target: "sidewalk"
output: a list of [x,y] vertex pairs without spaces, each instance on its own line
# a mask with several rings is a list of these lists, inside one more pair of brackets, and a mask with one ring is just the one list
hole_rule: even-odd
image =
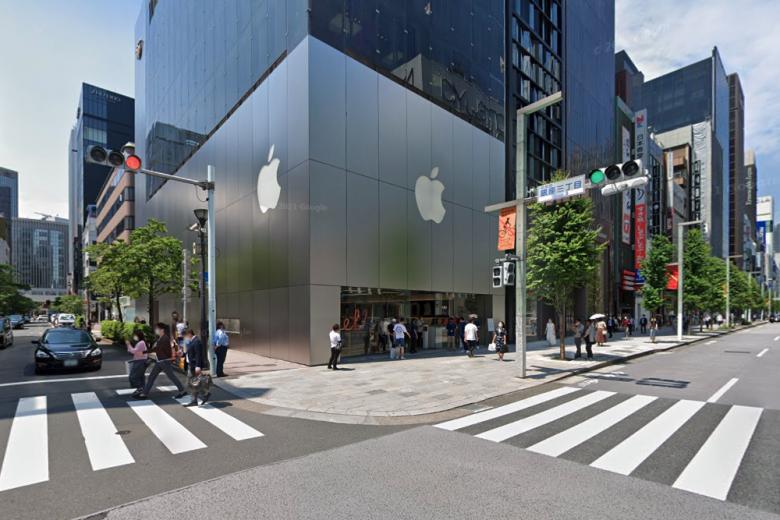
[[[475,358],[469,358],[461,353],[416,354],[401,361],[391,361],[384,357],[343,361],[343,369],[335,372],[323,366],[305,367],[244,353],[231,352],[228,358],[239,356],[260,367],[273,363],[285,368],[215,380],[217,385],[238,396],[269,407],[265,413],[346,423],[381,424],[404,422],[423,422],[423,416],[475,404],[471,411],[480,409],[478,403],[487,399],[529,388],[620,361],[718,336],[727,332],[710,331],[684,338],[681,344],[671,330],[663,330],[654,345],[646,335],[624,339],[619,333],[603,347],[594,347],[595,360],[571,360],[574,351],[573,340],[567,337],[567,361],[558,360],[559,346],[550,347],[545,341],[529,344],[527,356],[527,379],[520,378],[520,365],[514,352],[507,353],[503,363],[483,347]],[[230,370],[228,364],[225,371],[231,375],[243,372],[238,366]]]

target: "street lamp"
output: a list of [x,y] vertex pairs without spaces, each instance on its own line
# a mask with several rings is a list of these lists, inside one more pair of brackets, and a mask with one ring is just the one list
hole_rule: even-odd
[[726,293],[725,297],[726,301],[726,326],[729,327],[730,325],[730,269],[731,259],[739,258],[743,258],[743,255],[730,255],[726,257]]
[[197,221],[197,230],[199,234],[200,246],[201,275],[200,278],[200,330],[199,334],[203,342],[208,346],[207,305],[206,297],[207,293],[206,287],[207,281],[207,267],[206,228],[208,217],[208,210],[201,208],[193,210]]
[[677,323],[677,340],[682,342],[683,336],[683,290],[684,276],[683,253],[683,235],[684,227],[689,226],[699,225],[703,223],[702,219],[693,221],[682,222],[678,223],[678,288]]

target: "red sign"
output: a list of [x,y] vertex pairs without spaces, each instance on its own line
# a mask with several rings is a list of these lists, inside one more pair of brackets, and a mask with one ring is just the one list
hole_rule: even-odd
[[[635,207],[635,269],[640,271],[642,260],[646,257],[647,239],[647,204],[643,201],[645,200],[644,196],[641,197],[642,203],[639,202],[640,198],[638,195]],[[645,190],[636,190],[640,192]]]
[[516,231],[516,207],[501,209],[499,217],[498,240],[498,250],[502,251],[514,249],[516,245],[515,239]]
[[635,278],[636,278],[634,270],[623,270],[622,275],[622,290],[631,292],[635,291]]
[[666,266],[667,279],[666,290],[678,290],[679,269],[677,264],[670,264]]

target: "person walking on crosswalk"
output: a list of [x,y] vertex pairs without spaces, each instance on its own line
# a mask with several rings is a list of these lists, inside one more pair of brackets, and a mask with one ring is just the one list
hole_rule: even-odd
[[207,376],[203,377],[203,372],[209,368],[208,361],[208,356],[204,345],[199,337],[195,335],[191,328],[185,331],[185,337],[186,353],[189,367],[190,383],[192,399],[189,403],[184,405],[189,407],[198,405],[198,397],[201,397],[201,404],[205,404],[210,396],[209,385]]
[[128,353],[132,354],[133,358],[129,363],[129,378],[131,387],[136,388],[136,393],[132,395],[142,394],[145,386],[145,371],[148,360],[147,347],[143,331],[138,330],[133,333],[132,340],[126,340],[126,345]]
[[169,380],[174,383],[178,390],[177,399],[187,395],[183,385],[175,374],[173,368],[173,364],[175,360],[175,353],[172,347],[172,341],[169,334],[167,325],[159,322],[156,326],[157,339],[150,351],[156,354],[157,359],[154,361],[154,365],[148,377],[143,392],[132,396],[138,399],[146,399],[150,393],[157,377],[161,371],[165,373]]

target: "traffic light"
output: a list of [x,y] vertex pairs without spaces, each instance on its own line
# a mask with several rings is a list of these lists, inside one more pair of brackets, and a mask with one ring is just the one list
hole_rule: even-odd
[[647,176],[643,174],[642,166],[640,160],[630,160],[626,162],[592,170],[589,176],[589,180],[592,187],[601,188],[602,195],[608,196],[645,185],[648,181]]
[[99,145],[92,145],[87,148],[86,160],[90,163],[97,164],[101,164],[112,168],[119,167],[124,167],[124,169],[132,172],[136,172],[142,168],[142,162],[139,156],[135,155],[135,147],[133,143],[126,143],[120,151],[111,150]]
[[504,278],[504,264],[498,264],[492,268],[492,288],[500,288],[503,286]]
[[515,286],[516,274],[515,270],[516,266],[515,262],[511,261],[504,261],[503,264],[503,284],[506,286]]

